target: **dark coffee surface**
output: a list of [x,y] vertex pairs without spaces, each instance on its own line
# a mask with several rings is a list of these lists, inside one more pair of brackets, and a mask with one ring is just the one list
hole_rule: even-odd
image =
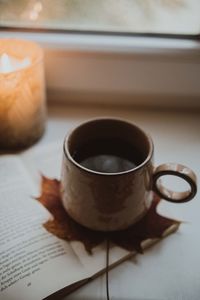
[[136,167],[136,165],[132,162],[120,157],[112,155],[97,155],[87,158],[79,163],[81,164],[81,165],[89,169],[100,172],[109,173],[116,173],[126,171]]
[[100,172],[109,173],[116,173],[126,171],[134,168],[142,162],[142,158],[141,158],[139,153],[129,142],[119,139],[114,138],[110,139],[95,139],[88,142],[84,144],[74,153],[73,158],[79,163],[83,166],[89,169]]

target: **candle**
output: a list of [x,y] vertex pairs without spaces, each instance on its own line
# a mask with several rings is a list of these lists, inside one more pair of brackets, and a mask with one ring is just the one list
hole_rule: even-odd
[[0,39],[0,150],[11,150],[29,146],[39,139],[44,131],[45,123],[45,86],[43,60],[43,51],[37,44],[27,41],[12,39]]

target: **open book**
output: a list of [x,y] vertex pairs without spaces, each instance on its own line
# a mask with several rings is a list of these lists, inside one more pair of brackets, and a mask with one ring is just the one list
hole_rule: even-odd
[[[46,176],[59,179],[61,166],[62,154],[62,142],[58,142],[38,148],[34,147],[30,150],[18,155],[1,155],[0,158],[0,299],[7,300],[16,299],[25,300],[58,299],[62,296],[67,294],[105,271],[106,265],[106,248],[104,244],[95,248],[92,255],[88,254],[80,242],[67,242],[57,238],[45,230],[42,225],[46,221],[51,217],[48,211],[39,203],[33,198],[39,195],[40,191],[40,175],[42,172]],[[110,268],[127,259],[135,254],[127,251],[118,247],[112,247],[110,251]],[[142,245],[144,248],[153,244],[157,240],[146,240]]]

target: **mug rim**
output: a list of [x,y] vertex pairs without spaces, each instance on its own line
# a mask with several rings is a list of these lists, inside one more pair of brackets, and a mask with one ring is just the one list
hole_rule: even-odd
[[[130,121],[128,121],[122,118],[108,117],[98,117],[96,118],[92,118],[80,123],[79,125],[74,128],[65,136],[63,146],[63,152],[66,159],[67,159],[75,166],[79,169],[84,171],[92,175],[105,176],[118,176],[128,174],[130,173],[138,170],[145,166],[151,159],[153,155],[154,150],[154,146],[153,141],[150,135],[144,131],[144,130],[134,123]],[[74,131],[87,124],[90,123],[97,121],[103,121],[103,120],[107,121],[111,120],[116,121],[120,121],[130,125],[134,127],[142,133],[145,137],[148,142],[149,146],[149,149],[148,154],[144,160],[138,165],[128,170],[119,172],[101,172],[90,169],[83,166],[74,159],[70,153],[69,149],[68,148],[68,142],[70,137],[73,133]]]

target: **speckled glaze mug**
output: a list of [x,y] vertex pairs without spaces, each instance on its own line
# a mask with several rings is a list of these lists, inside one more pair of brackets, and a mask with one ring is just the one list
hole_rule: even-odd
[[[195,195],[197,190],[196,177],[193,171],[187,167],[174,163],[163,164],[157,167],[153,166],[153,143],[151,137],[136,125],[121,119],[109,118],[98,118],[83,123],[74,129],[64,140],[64,150],[61,181],[61,192],[63,205],[70,216],[76,221],[82,225],[94,230],[107,231],[111,231],[125,229],[136,222],[145,215],[150,205],[154,192],[160,197],[171,202],[181,203],[191,200]],[[80,159],[83,150],[89,158],[92,154],[91,148],[100,153],[119,154],[126,155],[137,157],[137,162],[131,168],[108,172],[96,170],[93,168],[89,168],[83,164]],[[190,187],[186,192],[178,192],[172,191],[163,186],[160,177],[166,175],[174,175],[180,177],[188,183]]]

